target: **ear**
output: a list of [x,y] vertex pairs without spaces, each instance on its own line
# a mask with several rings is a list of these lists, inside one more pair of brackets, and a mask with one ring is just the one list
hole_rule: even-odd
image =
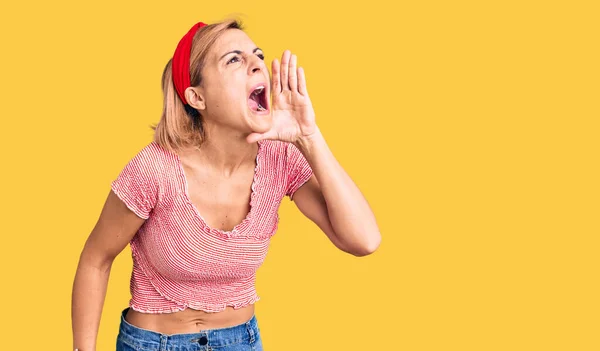
[[206,107],[205,99],[203,93],[203,89],[200,87],[187,87],[184,93],[189,105],[200,111],[204,110]]

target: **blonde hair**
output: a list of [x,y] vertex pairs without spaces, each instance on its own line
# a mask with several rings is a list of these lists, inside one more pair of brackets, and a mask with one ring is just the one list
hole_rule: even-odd
[[[150,128],[154,131],[154,141],[171,152],[175,152],[181,148],[190,146],[198,148],[205,138],[203,122],[199,111],[190,106],[183,103],[177,94],[172,77],[172,57],[166,65],[162,75],[163,109],[160,121],[156,124],[152,124]],[[229,19],[224,21],[208,25],[201,28],[195,33],[192,43],[190,59],[190,82],[193,87],[200,85],[202,78],[201,72],[205,64],[208,52],[216,40],[228,29],[242,29],[242,23],[236,19]]]

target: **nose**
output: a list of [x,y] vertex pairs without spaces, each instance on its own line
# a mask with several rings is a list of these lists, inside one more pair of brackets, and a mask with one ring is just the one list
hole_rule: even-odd
[[253,59],[250,59],[249,68],[250,74],[254,74],[262,71],[264,66],[264,62],[260,58],[255,55],[251,55]]

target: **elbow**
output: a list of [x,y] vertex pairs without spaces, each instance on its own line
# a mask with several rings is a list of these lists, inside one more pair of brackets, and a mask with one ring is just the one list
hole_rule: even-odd
[[100,251],[93,249],[86,243],[86,245],[82,251],[80,255],[79,266],[83,266],[96,269],[101,272],[105,273],[109,273],[112,267],[112,265],[116,257],[114,254]]
[[369,255],[375,252],[379,247],[381,243],[381,236],[379,232],[376,232],[373,236],[372,234],[372,239],[360,247],[360,249],[356,250],[352,253],[354,256],[361,257]]

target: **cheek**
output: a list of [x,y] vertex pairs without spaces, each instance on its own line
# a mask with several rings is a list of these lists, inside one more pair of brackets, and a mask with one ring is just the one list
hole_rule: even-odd
[[207,107],[217,114],[225,113],[227,114],[234,113],[247,104],[246,89],[246,81],[234,74],[220,76],[218,80],[216,79],[211,81],[207,86]]
[[231,84],[233,85],[229,86],[226,93],[229,100],[232,104],[236,104],[238,102],[242,100],[245,94],[244,90],[238,85],[238,86]]
[[210,95],[207,96],[207,104],[213,109],[217,109],[221,110],[225,109],[229,109],[233,106],[238,104],[235,103],[240,99],[240,95],[239,90],[231,86],[220,86],[216,87],[212,87],[211,90]]

